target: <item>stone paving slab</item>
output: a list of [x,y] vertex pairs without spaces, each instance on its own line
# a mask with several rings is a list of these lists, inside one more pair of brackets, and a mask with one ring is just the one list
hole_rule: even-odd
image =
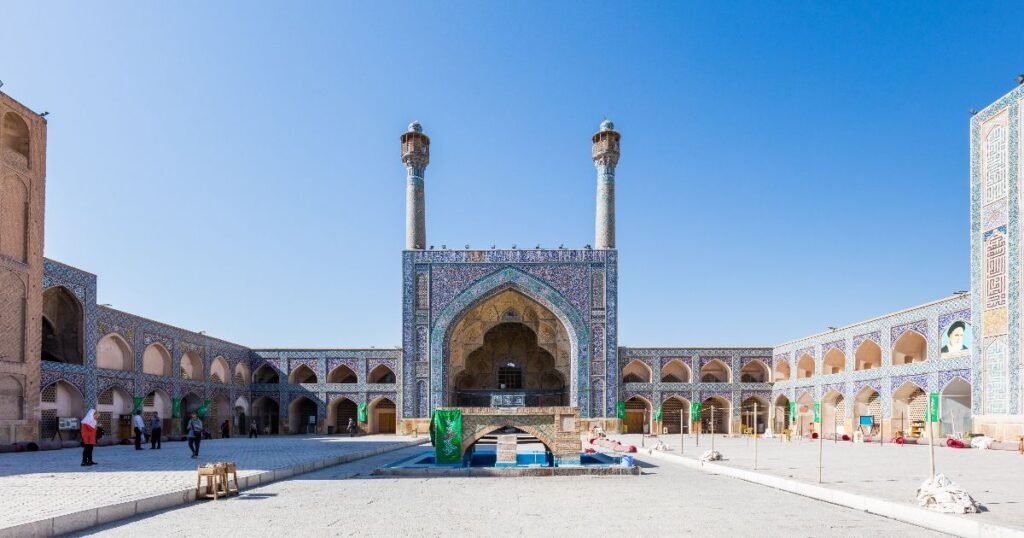
[[[822,486],[835,490],[917,506],[916,490],[930,475],[928,447],[924,445],[858,444],[825,440],[822,444],[823,477]],[[986,512],[956,516],[986,523],[1024,530],[1024,457],[1014,452],[971,449],[954,449],[936,446],[935,450],[936,470],[958,483],[986,508]],[[762,438],[757,441],[758,457],[758,473],[795,480],[808,484],[818,485],[818,440],[795,440],[791,442]],[[754,444],[752,438],[715,436],[715,449],[722,453],[724,460],[715,463],[738,469],[753,470]],[[694,436],[686,436],[683,447],[685,457],[695,459],[711,447],[710,436],[702,435],[699,448]],[[648,438],[642,443],[651,448],[659,440],[668,445],[673,453],[679,454],[680,435],[663,435],[657,438]],[[612,435],[623,442],[641,447],[641,435]]]
[[356,461],[251,490],[226,501],[199,503],[94,528],[77,536],[133,536],[247,538],[270,536],[433,537],[627,537],[730,536],[753,537],[917,537],[942,535],[901,522],[734,479],[656,461],[644,464],[642,476],[586,476],[507,478],[397,478],[372,476],[373,469],[430,449],[417,447]]
[[199,459],[192,460],[186,442],[166,442],[161,449],[136,451],[133,446],[96,447],[94,453],[95,467],[80,467],[81,451],[74,449],[0,455],[0,489],[5,493],[0,498],[0,536],[56,535],[149,511],[175,506],[194,500],[197,466],[216,461],[233,461],[237,464],[240,488],[244,489],[354,459],[425,442],[424,438],[379,435],[353,438],[340,436],[269,436],[256,439],[239,438],[210,440],[202,442]]

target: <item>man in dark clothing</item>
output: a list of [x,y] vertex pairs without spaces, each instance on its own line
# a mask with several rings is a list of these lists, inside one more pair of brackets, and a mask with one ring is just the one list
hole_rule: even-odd
[[150,420],[150,428],[151,432],[150,437],[151,445],[151,449],[161,449],[162,423],[158,413],[154,413]]
[[259,431],[256,419],[252,419],[250,423],[249,432],[249,438],[258,438]]

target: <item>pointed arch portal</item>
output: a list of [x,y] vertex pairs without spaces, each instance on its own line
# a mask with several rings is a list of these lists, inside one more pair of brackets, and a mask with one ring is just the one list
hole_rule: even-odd
[[[512,292],[526,308],[514,309],[517,315],[512,318],[505,317],[509,309],[499,308],[497,319],[485,328],[490,329],[500,323],[515,323],[527,327],[537,339],[536,346],[541,353],[531,353],[529,359],[537,364],[541,388],[560,384],[566,394],[558,400],[572,406],[578,406],[584,414],[589,412],[589,395],[584,386],[589,377],[588,330],[579,311],[556,290],[541,280],[513,267],[506,267],[479,280],[461,293],[439,313],[431,331],[430,346],[430,363],[432,378],[440,382],[431,384],[430,393],[431,407],[441,407],[452,400],[452,391],[459,381],[457,376],[466,372],[469,365],[463,361],[460,371],[453,371],[453,344],[462,345],[458,338],[465,336],[477,337],[475,333],[464,335],[463,321],[480,307],[485,307],[507,292]],[[553,401],[538,401],[537,405],[559,405]]]

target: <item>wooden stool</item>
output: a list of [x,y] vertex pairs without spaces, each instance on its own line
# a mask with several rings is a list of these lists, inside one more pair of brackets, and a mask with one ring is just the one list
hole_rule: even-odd
[[228,494],[233,493],[237,495],[239,494],[238,479],[236,465],[234,462],[224,462],[224,471],[223,476],[225,487],[225,493]]
[[[199,466],[197,469],[197,485],[196,498],[212,498],[216,500],[222,495],[227,495],[227,475],[225,471],[226,467],[222,464],[210,466]],[[202,487],[202,480],[203,476],[207,478],[205,493]]]

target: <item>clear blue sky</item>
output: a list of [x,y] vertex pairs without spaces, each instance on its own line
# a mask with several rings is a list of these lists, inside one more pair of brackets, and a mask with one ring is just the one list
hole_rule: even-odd
[[592,244],[595,182],[588,138],[606,115],[624,133],[617,185],[621,345],[769,345],[929,301],[969,287],[968,109],[981,108],[1011,89],[1023,68],[1022,3],[668,3],[637,9],[625,3],[375,3],[131,2],[94,6],[68,2],[18,2],[5,4],[0,56],[2,90],[50,117],[45,255],[98,274],[100,303],[251,346],[392,346],[401,344],[401,254],[404,230],[404,172],[397,137],[411,120],[420,120],[432,139],[432,162],[426,175],[428,243],[453,246]]

